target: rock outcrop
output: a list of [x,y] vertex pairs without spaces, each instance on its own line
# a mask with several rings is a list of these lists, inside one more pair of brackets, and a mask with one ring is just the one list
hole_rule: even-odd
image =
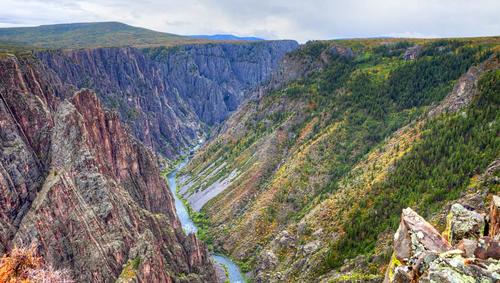
[[413,60],[417,59],[420,55],[422,51],[422,46],[416,45],[415,46],[409,47],[405,52],[403,55],[403,59],[406,60]]
[[135,280],[150,282],[215,282],[216,276],[205,246],[192,235],[185,236],[176,215],[172,196],[160,176],[155,155],[131,135],[122,124],[117,113],[104,110],[94,91],[81,90],[69,99],[59,99],[56,89],[51,84],[57,78],[32,59],[19,59],[13,56],[0,60],[0,134],[1,147],[0,162],[0,190],[1,194],[0,217],[0,254],[16,246],[34,244],[47,263],[58,269],[68,269],[78,282],[102,282]]
[[[170,157],[177,155],[184,148],[197,142],[205,133],[205,127],[220,123],[239,106],[250,90],[268,79],[285,54],[297,48],[298,44],[294,41],[264,41],[260,42],[227,44],[205,44],[141,50],[133,48],[105,48],[74,50],[61,50],[36,52],[35,56],[41,60],[48,70],[55,72],[60,78],[62,83],[60,88],[74,90],[85,87],[95,90],[99,97],[107,107],[118,111],[120,118],[128,124],[135,136],[148,146]],[[74,91],[58,91],[57,96],[69,97]]]
[[489,235],[498,235],[496,239],[500,241],[500,197],[496,196],[493,196],[490,208],[490,220]]
[[[500,248],[498,240],[494,240],[499,234],[492,234],[484,237],[486,219],[492,224],[492,215],[496,215],[495,201],[492,202],[489,218],[457,203],[452,206],[448,219],[447,227],[443,238],[434,228],[415,212],[409,208],[402,210],[401,223],[394,237],[394,253],[386,274],[385,282],[498,282],[500,278]],[[499,199],[495,195],[493,199]],[[453,245],[449,245],[449,240]]]

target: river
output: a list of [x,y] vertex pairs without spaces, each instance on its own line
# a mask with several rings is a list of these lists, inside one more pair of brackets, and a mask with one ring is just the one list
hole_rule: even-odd
[[[188,158],[187,158],[179,164],[176,169],[171,172],[167,177],[169,187],[174,197],[175,201],[175,205],[176,211],[185,233],[197,233],[197,228],[195,224],[190,217],[188,211],[186,207],[182,201],[177,195],[177,186],[176,179],[178,171],[184,167],[188,163]],[[219,254],[212,254],[212,259],[220,265],[224,266],[229,276],[229,281],[232,283],[241,283],[246,282],[238,266],[229,258],[223,255]]]

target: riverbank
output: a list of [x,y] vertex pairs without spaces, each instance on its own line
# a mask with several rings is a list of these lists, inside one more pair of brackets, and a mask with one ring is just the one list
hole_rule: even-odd
[[[192,210],[187,202],[178,194],[177,183],[177,174],[187,163],[189,159],[187,156],[182,162],[178,163],[175,169],[163,175],[166,179],[170,190],[174,196],[175,204],[175,208],[183,229],[187,234],[192,233],[196,233],[200,240],[204,241],[209,239],[203,231],[198,229],[197,222],[203,221],[204,214]],[[228,257],[221,254],[212,254],[213,261],[222,268],[224,272],[218,271],[221,282],[240,283],[246,282],[246,280],[239,267],[239,266]],[[206,244],[210,246],[210,242]],[[226,278],[222,278],[223,274]]]

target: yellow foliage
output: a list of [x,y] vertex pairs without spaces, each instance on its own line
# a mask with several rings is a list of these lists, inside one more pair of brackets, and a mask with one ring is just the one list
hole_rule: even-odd
[[72,278],[67,270],[56,270],[46,264],[41,256],[37,255],[36,247],[33,245],[28,248],[20,248],[14,247],[11,251],[0,258],[0,282],[5,283],[27,283],[31,282],[58,283],[64,282],[65,283],[69,283],[73,282]]
[[41,267],[43,263],[43,259],[36,255],[35,247],[31,246],[30,248],[14,248],[10,253],[3,256],[0,260],[0,282],[12,283],[17,282],[31,282],[28,278],[28,271],[33,269],[37,269]]

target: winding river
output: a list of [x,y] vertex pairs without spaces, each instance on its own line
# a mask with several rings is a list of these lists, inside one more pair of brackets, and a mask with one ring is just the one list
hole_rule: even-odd
[[[176,211],[185,233],[197,233],[197,228],[195,224],[190,217],[187,209],[181,199],[177,195],[177,187],[176,178],[178,171],[184,167],[188,163],[188,158],[187,158],[179,164],[176,169],[171,172],[167,177],[169,187],[174,197],[175,201],[175,205]],[[230,283],[241,283],[246,282],[239,268],[232,260],[225,256],[220,254],[212,254],[212,259],[220,265],[226,268]]]

